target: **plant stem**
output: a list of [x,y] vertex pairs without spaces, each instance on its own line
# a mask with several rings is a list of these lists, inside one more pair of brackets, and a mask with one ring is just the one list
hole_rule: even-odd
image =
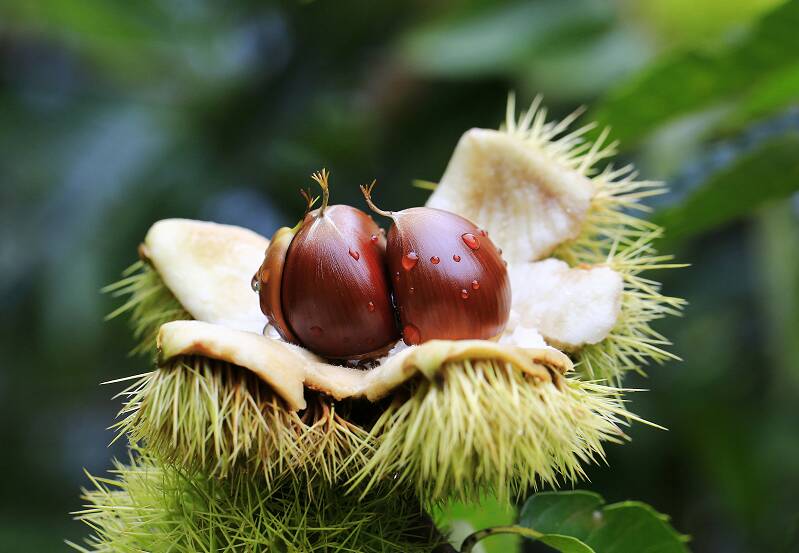
[[490,536],[500,534],[515,534],[534,539],[538,539],[544,534],[528,528],[517,526],[498,526],[478,531],[470,535],[463,541],[460,553],[471,553],[478,542]]
[[328,205],[329,199],[329,186],[328,182],[329,176],[329,172],[323,168],[322,170],[313,174],[312,179],[316,181],[320,186],[323,192],[322,199],[322,203],[319,209],[319,217],[324,216],[324,212]]
[[379,208],[374,204],[371,196],[373,190],[376,185],[376,180],[373,180],[371,184],[367,185],[361,185],[360,188],[363,194],[367,204],[371,210],[383,216],[393,218],[392,212],[383,210]]

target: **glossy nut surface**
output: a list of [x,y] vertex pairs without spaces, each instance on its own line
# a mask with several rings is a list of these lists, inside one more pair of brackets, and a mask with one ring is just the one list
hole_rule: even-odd
[[331,358],[355,359],[375,356],[391,347],[398,337],[385,266],[385,239],[376,223],[362,211],[344,204],[326,207],[322,216],[317,210],[310,212],[288,248],[282,277],[281,296],[282,311],[289,327],[299,343],[318,354]]
[[274,234],[266,251],[263,263],[253,278],[253,289],[258,291],[261,311],[266,315],[269,322],[278,332],[283,339],[289,342],[298,343],[298,339],[291,330],[283,314],[281,300],[282,279],[287,251],[299,227],[282,227]]
[[434,339],[491,339],[499,335],[507,323],[510,309],[511,295],[510,283],[504,262],[491,240],[471,222],[453,213],[429,208],[413,208],[393,213],[394,223],[388,232],[387,255],[394,293],[405,342],[411,345]]

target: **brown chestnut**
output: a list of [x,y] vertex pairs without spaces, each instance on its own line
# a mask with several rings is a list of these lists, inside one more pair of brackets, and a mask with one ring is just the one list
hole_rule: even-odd
[[385,248],[386,241],[380,228],[365,212],[346,205],[329,205],[328,172],[324,171],[312,175],[324,192],[321,207],[310,211],[313,202],[309,200],[309,209],[301,222],[294,228],[281,228],[275,234],[266,252],[265,259],[255,278],[260,298],[261,309],[283,338],[328,358],[357,359],[376,356],[388,350],[398,340],[398,335],[386,272]]
[[405,343],[413,345],[434,339],[491,339],[497,337],[504,329],[509,317],[511,301],[511,289],[505,262],[485,231],[481,230],[472,222],[454,213],[432,208],[418,207],[396,212],[383,211],[376,207],[370,198],[374,183],[360,187],[369,206],[375,212],[391,218],[393,223],[388,232],[386,256]]

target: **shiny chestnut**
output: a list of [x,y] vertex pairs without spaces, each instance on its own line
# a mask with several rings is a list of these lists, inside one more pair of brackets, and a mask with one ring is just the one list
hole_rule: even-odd
[[264,262],[255,277],[262,311],[284,339],[328,358],[357,359],[377,356],[388,350],[399,337],[394,315],[386,269],[386,241],[380,228],[365,212],[346,205],[329,205],[328,173],[323,171],[312,176],[322,188],[323,196],[321,207],[314,210],[309,209],[301,222],[293,228],[281,228],[275,234],[266,252]]
[[468,220],[454,213],[432,208],[418,207],[396,212],[382,211],[371,200],[373,185],[360,187],[372,211],[391,218],[393,223],[388,232],[386,254],[395,302],[397,307],[404,341],[410,346],[434,339],[494,339],[504,330],[509,317],[511,301],[511,288],[506,265],[487,233]]

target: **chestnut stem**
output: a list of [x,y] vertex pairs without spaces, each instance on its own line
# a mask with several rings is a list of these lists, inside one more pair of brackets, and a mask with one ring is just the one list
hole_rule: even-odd
[[298,190],[306,202],[306,207],[305,211],[303,215],[303,220],[306,215],[310,212],[314,205],[319,199],[320,196],[312,197],[310,187],[307,191],[303,189]]
[[362,192],[367,203],[371,210],[381,215],[388,217],[393,217],[393,213],[389,211],[385,211],[377,207],[373,202],[371,197],[372,191],[376,184],[376,180],[373,180],[371,184],[367,185],[361,185],[360,188]]
[[323,194],[322,199],[322,203],[319,209],[319,217],[323,216],[329,201],[329,187],[328,183],[329,173],[324,167],[322,170],[313,174],[311,178],[318,183],[322,189]]

